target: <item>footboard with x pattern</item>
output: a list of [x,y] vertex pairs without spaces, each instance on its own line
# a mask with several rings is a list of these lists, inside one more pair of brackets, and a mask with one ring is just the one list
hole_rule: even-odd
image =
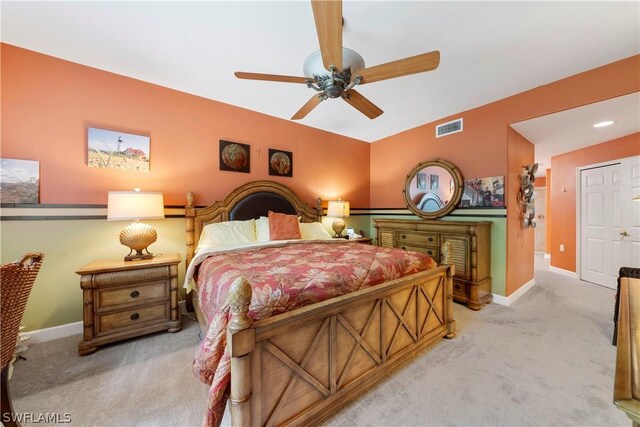
[[251,298],[251,285],[245,280],[237,280],[230,292],[231,320],[228,331],[228,344],[231,357],[231,408],[233,425],[299,425],[317,422],[360,394],[372,384],[426,345],[443,336],[450,338],[455,336],[455,323],[452,317],[452,280],[455,266],[442,266],[435,269],[419,273],[253,323],[247,314]]

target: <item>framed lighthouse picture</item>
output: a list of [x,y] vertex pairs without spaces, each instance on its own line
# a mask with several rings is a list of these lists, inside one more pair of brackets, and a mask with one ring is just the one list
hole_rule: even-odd
[[88,127],[87,147],[87,163],[89,167],[100,168],[107,168],[125,171],[131,171],[148,172],[150,165],[150,137],[145,135],[141,135],[124,132],[119,131]]

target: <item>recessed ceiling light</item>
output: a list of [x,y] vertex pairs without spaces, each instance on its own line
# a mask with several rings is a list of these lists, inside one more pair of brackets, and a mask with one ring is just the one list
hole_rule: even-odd
[[615,121],[607,120],[609,121],[605,121],[599,122],[593,125],[594,128],[599,128],[609,126],[613,124],[614,122]]

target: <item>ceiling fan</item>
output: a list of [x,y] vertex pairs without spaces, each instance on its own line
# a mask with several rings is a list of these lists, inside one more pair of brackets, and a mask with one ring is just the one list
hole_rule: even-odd
[[355,86],[433,70],[438,67],[440,58],[439,50],[366,68],[363,58],[356,52],[342,46],[342,31],[343,21],[341,0],[312,0],[311,2],[320,48],[308,57],[304,64],[303,71],[306,77],[240,72],[234,73],[237,78],[292,83],[301,83],[318,92],[297,112],[293,115],[292,120],[302,119],[321,102],[329,98],[341,98],[372,120],[382,114],[382,110],[354,89]]

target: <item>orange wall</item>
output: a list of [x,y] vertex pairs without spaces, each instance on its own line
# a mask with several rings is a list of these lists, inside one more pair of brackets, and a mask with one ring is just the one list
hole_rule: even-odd
[[[600,67],[467,111],[462,112],[440,119],[377,141],[371,146],[371,208],[403,208],[402,189],[406,174],[420,161],[441,157],[451,161],[459,167],[464,177],[507,176],[506,186],[510,189],[508,165],[508,124],[513,123],[640,91],[640,54]],[[464,121],[464,132],[435,139],[435,126],[461,117]],[[520,223],[513,218],[507,218],[508,236],[517,236]],[[523,282],[507,284],[507,290],[515,290],[527,282],[530,278]],[[514,271],[521,268],[513,264],[516,260],[508,260],[507,271]],[[505,196],[507,204],[515,194],[509,192]],[[517,241],[510,243],[517,245],[522,242]]]
[[[553,184],[551,193],[552,207],[551,211],[552,225],[550,248],[552,266],[576,272],[576,167],[604,162],[633,156],[640,155],[640,133],[636,133],[593,146],[552,157],[551,162],[551,169],[553,173]],[[565,244],[565,251],[561,253],[559,249],[560,244]]]
[[[418,162],[439,157],[451,161],[458,166],[464,177],[471,178],[493,176],[507,176],[507,128],[509,124],[640,91],[640,54],[632,57],[597,68],[470,110],[458,113],[382,139],[371,145],[371,207],[404,208],[402,190],[406,175]],[[461,117],[464,119],[464,131],[440,138],[435,138],[435,126]]]
[[542,187],[546,187],[546,177],[536,177],[534,184],[535,187],[537,188]]
[[512,197],[518,194],[520,186],[520,176],[524,166],[534,163],[534,145],[509,126],[508,131],[508,173],[506,189],[507,194],[513,196],[507,198],[507,265],[506,296],[510,295],[521,286],[533,279],[534,271],[534,245],[535,229],[522,227],[521,203],[518,197]]
[[551,242],[551,227],[552,219],[551,212],[552,200],[551,196],[552,186],[552,176],[551,169],[546,169],[546,208],[545,212],[546,226],[545,235],[546,233],[545,246],[545,254],[550,254]]
[[[124,190],[139,186],[146,190],[163,191],[167,205],[182,205],[185,201],[184,193],[189,190],[196,192],[196,204],[205,205],[220,199],[238,186],[251,180],[272,179],[288,185],[309,203],[314,203],[316,197],[331,198],[341,197],[350,201],[352,207],[367,207],[369,203],[369,144],[281,119],[62,60],[1,43],[2,85],[2,128],[1,133],[2,157],[39,160],[41,179],[41,203],[79,204],[106,204],[108,190]],[[139,132],[151,135],[150,172],[129,172],[87,167],[87,125],[123,131]],[[219,138],[251,144],[251,174],[219,171],[218,144]],[[293,178],[268,176],[266,158],[269,147],[292,151],[294,163]],[[346,159],[341,164],[336,158]]]

